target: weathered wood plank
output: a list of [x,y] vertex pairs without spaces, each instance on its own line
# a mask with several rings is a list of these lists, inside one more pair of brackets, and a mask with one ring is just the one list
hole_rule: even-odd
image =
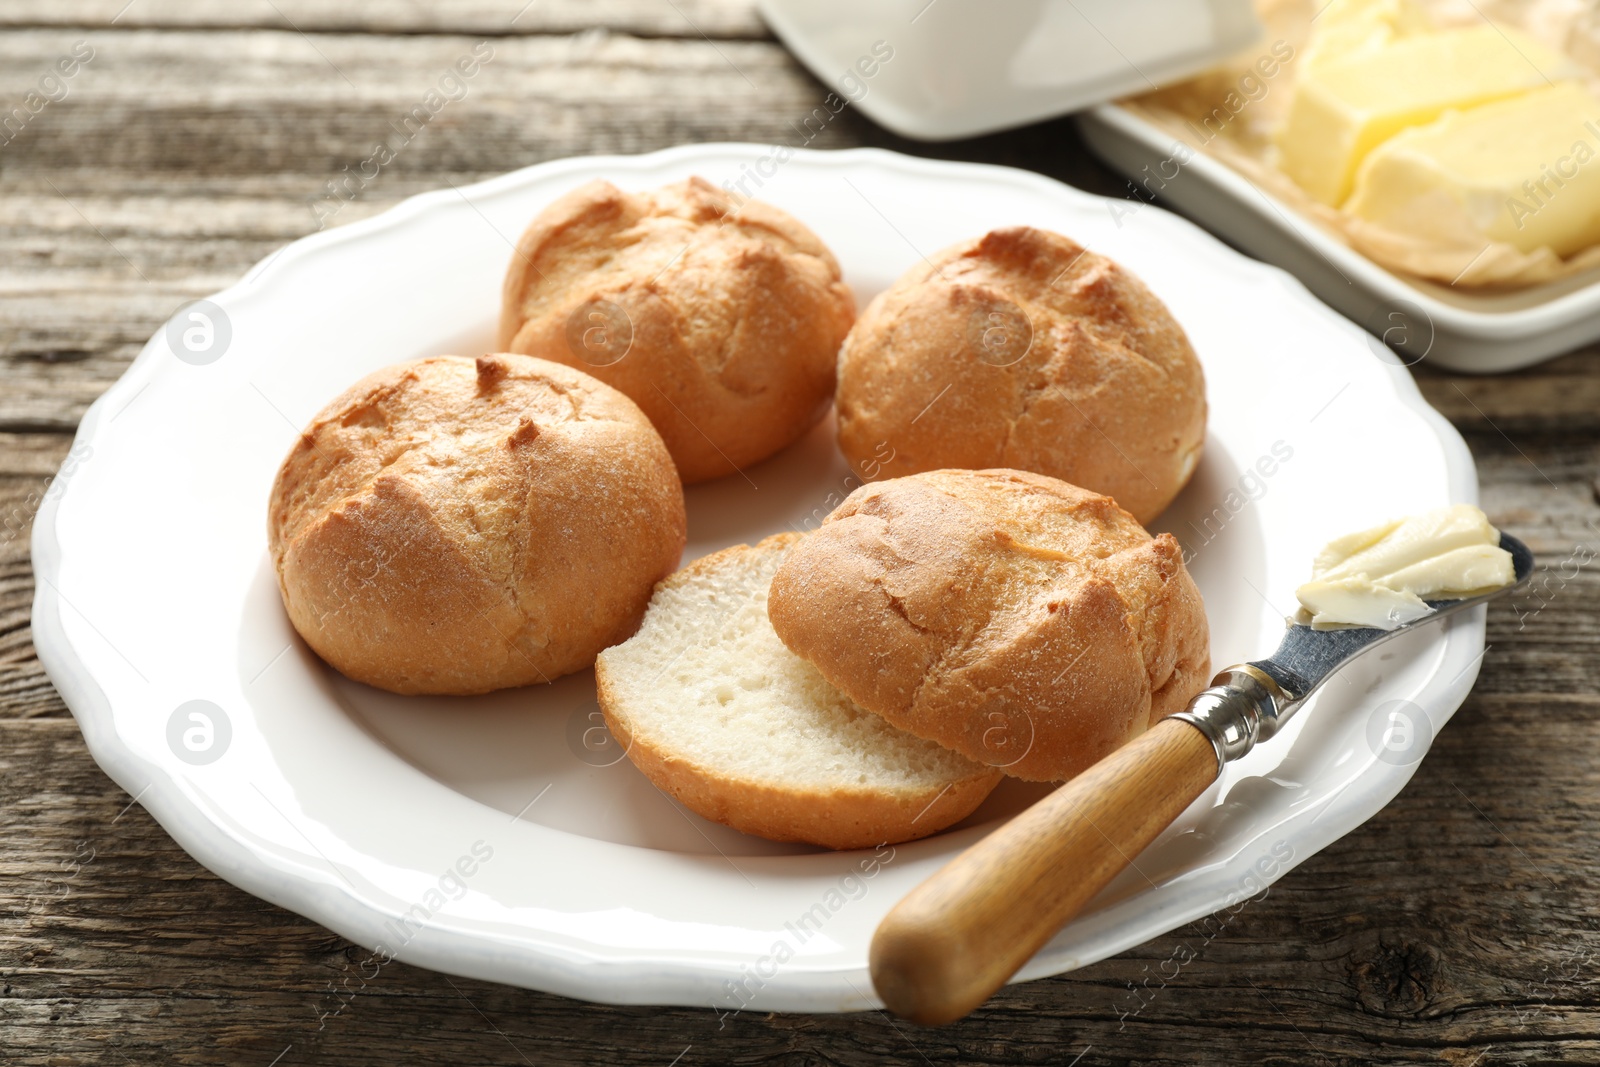
[[[818,88],[779,49],[766,44],[648,41],[590,33],[574,37],[501,40],[477,48],[471,38],[329,36],[312,47],[294,33],[127,33],[120,30],[94,35],[95,55],[70,82],[67,98],[48,105],[0,150],[0,293],[0,357],[8,366],[8,387],[0,397],[0,429],[70,428],[180,303],[224,287],[282,245],[313,231],[375,214],[418,192],[479,179],[526,163],[593,151],[637,152],[697,138],[772,140],[786,132],[781,115],[804,116],[821,100]],[[15,30],[0,36],[0,101],[22,96],[39,66],[73,47],[69,33]],[[380,138],[398,147],[394,160],[349,203],[328,196],[327,184],[367,158]],[[465,55],[480,63],[478,71],[426,126],[407,118],[452,64]],[[687,121],[660,92],[663,80],[694,94],[699,105]],[[748,111],[732,102],[751,93],[747,76],[764,86]],[[856,119],[851,115],[823,135],[836,143]]]
[[381,1063],[398,1047],[456,1062],[522,1062],[507,1040],[532,1062],[662,1064],[694,1045],[684,1062],[919,1062],[1062,1063],[1089,1046],[1084,1063],[1197,1064],[1220,1039],[1228,1062],[1425,1063],[1450,1052],[1499,1064],[1594,1051],[1600,1028],[1600,935],[1593,922],[1600,898],[1585,865],[1596,853],[1597,769],[1582,747],[1600,719],[1596,701],[1529,703],[1474,697],[1440,738],[1410,787],[1365,829],[1344,839],[1223,923],[1196,924],[1111,960],[1053,980],[1010,989],[966,1023],[938,1031],[890,1027],[876,1013],[839,1018],[742,1015],[721,1020],[709,1010],[601,1008],[392,964],[374,973],[359,950],[226,885],[192,864],[145,814],[95,771],[70,720],[0,721],[0,863],[0,980],[10,1063],[94,1055],[109,1040],[136,1063],[162,1049],[180,1052],[171,1062],[268,1061],[288,1047],[285,1063]]
[[[1554,444],[1530,440],[1521,452],[1507,452],[1502,438],[1471,433],[1484,484],[1483,503],[1491,518],[1533,546],[1541,568],[1530,588],[1491,610],[1485,667],[1477,685],[1480,692],[1539,695],[1600,690],[1600,659],[1591,653],[1600,643],[1600,510],[1589,487],[1595,460],[1576,458],[1586,450],[1592,457],[1600,442],[1559,440]],[[0,714],[59,714],[62,707],[32,655],[25,626],[33,585],[26,564],[26,549],[32,514],[70,443],[65,435],[0,435],[0,640]],[[1554,486],[1544,480],[1545,473],[1558,480]]]
[[[312,42],[290,31],[178,33],[110,30],[84,38],[95,53],[64,86],[66,95],[29,116],[2,151],[10,165],[53,170],[86,164],[101,170],[158,170],[192,175],[297,172],[319,176],[304,196],[316,196],[322,179],[368,156],[375,140],[388,136],[399,148],[387,174],[432,170],[496,172],[557,154],[641,150],[719,129],[740,139],[770,140],[821,103],[824,92],[779,46],[761,41],[647,40],[600,31],[526,38],[324,36]],[[15,106],[76,40],[68,31],[19,30],[0,35],[0,101]],[[435,90],[448,99],[408,144],[392,128]],[[448,81],[448,72],[462,57],[480,62],[475,74]]]
[[[1600,691],[1600,612],[1600,510],[1590,486],[1600,448],[1595,439],[1528,439],[1522,451],[1508,450],[1502,437],[1474,432],[1468,436],[1479,459],[1483,506],[1493,520],[1532,546],[1541,568],[1529,589],[1495,605],[1489,614],[1489,648],[1477,687],[1483,693],[1543,695]],[[26,628],[33,587],[25,559],[31,516],[71,443],[65,435],[0,435],[0,649],[0,714],[60,714],[61,706],[32,653]]]
[[652,37],[760,38],[769,32],[748,0],[434,0],[426,4],[362,0],[332,4],[308,0],[10,0],[0,8],[0,26],[19,28],[40,27],[150,29],[291,29],[306,33],[431,34],[476,33],[486,35],[569,33],[597,26]]
[[[391,964],[373,977],[364,953],[306,921],[253,899],[202,870],[96,768],[31,649],[27,527],[80,417],[178,303],[225,286],[279,246],[317,228],[316,199],[481,38],[495,51],[487,65],[329,225],[354,221],[419,192],[553,158],[711,140],[796,143],[793,128],[825,91],[772,42],[745,0],[539,0],[444,0],[428,5],[292,0],[135,0],[96,0],[9,0],[0,16],[0,118],[77,39],[92,42],[96,57],[0,151],[0,1044],[6,1064],[436,1062],[663,1064],[1072,1063],[1089,1064],[1537,1064],[1600,1061],[1600,902],[1593,884],[1600,789],[1592,743],[1600,724],[1600,511],[1594,481],[1600,461],[1600,346],[1518,374],[1486,379],[1416,369],[1423,393],[1462,429],[1478,461],[1486,510],[1534,547],[1545,570],[1529,594],[1493,607],[1480,682],[1403,793],[1370,823],[1311,860],[1222,926],[1197,924],[1077,973],[1008,990],[971,1020],[939,1032],[896,1027],[874,1013],[839,1018],[598,1007]],[[1089,158],[1066,121],[945,146],[906,145],[847,110],[811,144],[829,149],[869,143],[932,156],[1020,165],[1114,196],[1124,184]]]
[[[1115,191],[1119,184],[1088,158],[1067,122],[933,148],[900,144],[848,109],[808,141],[796,126],[820,104],[825,91],[776,46],[764,43],[726,45],[599,36],[494,41],[494,55],[457,100],[406,142],[393,161],[349,203],[326,199],[328,182],[363,161],[434,83],[433,73],[471,50],[471,39],[331,37],[318,43],[327,60],[289,33],[118,33],[96,37],[98,56],[75,77],[72,95],[45,108],[0,154],[0,359],[8,367],[7,389],[0,397],[0,429],[72,428],[95,396],[120,375],[147,338],[183,302],[224,287],[282,245],[326,225],[340,225],[382,211],[415,193],[476,180],[546,159],[596,152],[638,153],[689,141],[738,140],[838,149],[873,142],[952,158],[1023,164],[1100,191]],[[0,101],[8,77],[72,46],[67,34],[19,30],[0,36]],[[355,77],[360,91],[343,82],[330,62]]]
[[1485,431],[1492,434],[1545,434],[1564,431],[1593,433],[1600,424],[1600,346],[1591,346],[1527,371],[1495,376],[1458,375],[1423,366],[1418,369],[1417,382],[1428,402],[1464,431]]
[[[29,622],[34,584],[28,550],[33,518],[72,443],[64,434],[21,435],[0,433],[0,718],[62,717],[69,713],[45,675],[33,649]],[[6,819],[0,815],[0,837],[5,834]]]

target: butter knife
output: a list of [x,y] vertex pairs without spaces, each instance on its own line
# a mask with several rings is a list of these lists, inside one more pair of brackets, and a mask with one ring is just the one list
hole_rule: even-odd
[[892,1012],[930,1026],[959,1019],[980,1006],[1218,778],[1223,768],[1275,736],[1326,680],[1351,660],[1405,632],[1511,592],[1528,581],[1534,567],[1531,551],[1519,540],[1501,532],[1499,545],[1511,553],[1516,581],[1489,593],[1464,599],[1428,601],[1431,613],[1393,630],[1358,627],[1318,630],[1291,618],[1279,648],[1268,658],[1227,667],[1180,713],[1173,714],[1012,819],[948,863],[896,905],[878,926],[869,953],[874,989]]

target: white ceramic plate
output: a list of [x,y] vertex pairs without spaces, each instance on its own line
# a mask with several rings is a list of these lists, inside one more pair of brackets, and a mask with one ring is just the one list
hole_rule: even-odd
[[[1529,366],[1600,338],[1600,270],[1591,270],[1561,281],[1499,293],[1466,290],[1396,274],[1358,252],[1325,226],[1303,215],[1217,159],[1197,151],[1159,195],[1234,244],[1293,273],[1316,294],[1374,334],[1394,340],[1406,364],[1427,360],[1439,366],[1471,373],[1497,373]],[[1177,143],[1166,133],[1123,108],[1108,103],[1081,114],[1077,122],[1085,139],[1098,155],[1128,175],[1140,175],[1146,167],[1165,167]]]
[[[1139,273],[1185,325],[1205,365],[1212,409],[1208,445],[1195,480],[1157,525],[1180,536],[1208,605],[1217,665],[1268,653],[1314,550],[1332,535],[1427,506],[1475,500],[1474,466],[1458,435],[1422,401],[1405,370],[1376,356],[1362,332],[1315,301],[1289,276],[1236,254],[1189,223],[1150,207],[1114,225],[1103,201],[1021,170],[918,160],[875,150],[798,154],[777,166],[766,146],[710,144],[636,157],[570,159],[415,198],[382,216],[295,242],[213,299],[213,355],[225,320],[232,340],[212,363],[176,358],[175,347],[205,347],[204,322],[179,315],[84,418],[72,462],[36,519],[34,637],[41,659],[79,721],[94,758],[201,863],[242,888],[415,965],[597,1000],[836,1012],[875,1005],[865,961],[873,926],[900,896],[1030,794],[1005,787],[964,827],[883,853],[834,854],[754,840],[686,813],[594,741],[591,675],[477,699],[397,698],[344,681],[298,642],[282,611],[266,554],[263,513],[272,476],[301,424],[350,382],[385,363],[443,352],[479,353],[491,341],[510,244],[534,213],[558,195],[596,176],[638,189],[699,174],[719,183],[759,169],[763,196],[803,218],[835,251],[863,302],[928,252],[998,225],[1026,223],[1067,232]],[[1333,683],[1279,738],[1234,766],[1084,914],[1023,970],[1027,979],[1101,959],[1245,897],[1376,813],[1408,780],[1423,749],[1468,692],[1484,646],[1482,610],[1396,640]],[[690,556],[815,522],[853,485],[825,426],[780,457],[689,493]],[[1420,734],[1399,758],[1368,738],[1393,700],[1421,707]]]

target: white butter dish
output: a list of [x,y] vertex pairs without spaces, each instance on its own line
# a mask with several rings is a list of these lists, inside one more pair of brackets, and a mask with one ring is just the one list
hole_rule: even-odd
[[1262,32],[1250,0],[1007,0],[1003,3],[953,0],[757,0],[762,17],[797,58],[842,98],[894,133],[921,140],[949,140],[1024,125],[1130,93],[1146,91],[1204,70],[1254,42]]
[[[1497,373],[1529,366],[1600,338],[1600,271],[1591,271],[1548,284],[1494,292],[1453,287],[1396,274],[1350,247],[1340,237],[1264,190],[1222,162],[1201,152],[1187,150],[1179,175],[1163,183],[1158,194],[1163,205],[1178,209],[1232,244],[1295,275],[1321,299],[1369,331],[1390,344],[1396,360],[1410,365],[1424,360],[1447,369],[1471,373]],[[1107,103],[1080,114],[1077,124],[1087,144],[1104,160],[1124,174],[1141,176],[1171,160],[1178,147],[1172,136],[1124,108]]]

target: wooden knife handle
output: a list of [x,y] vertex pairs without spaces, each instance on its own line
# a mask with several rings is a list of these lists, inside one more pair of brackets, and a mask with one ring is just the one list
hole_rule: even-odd
[[932,1026],[959,1019],[980,1006],[1217,778],[1217,752],[1203,731],[1184,720],[1166,718],[959,855],[898,903],[878,926],[870,950],[871,975],[877,993],[893,1013]]

